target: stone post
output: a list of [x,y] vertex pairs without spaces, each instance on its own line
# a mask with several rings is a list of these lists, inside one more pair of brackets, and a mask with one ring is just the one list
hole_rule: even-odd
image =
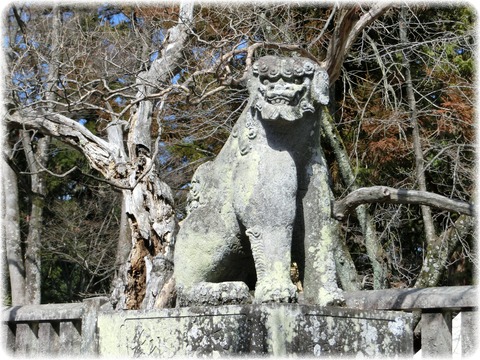
[[81,353],[85,355],[94,355],[98,354],[98,341],[96,328],[97,328],[98,311],[100,306],[108,302],[108,297],[97,297],[95,298],[87,299],[83,301],[84,307],[84,313],[82,319],[82,326],[81,330],[82,336]]
[[450,311],[434,311],[430,312],[422,312],[421,324],[422,328],[421,334],[422,354],[423,357],[430,357],[447,356],[452,354],[452,316]]
[[461,351],[463,357],[472,356],[478,348],[477,337],[478,339],[478,326],[477,328],[478,320],[478,313],[475,311],[463,311],[460,313],[461,319],[461,341],[462,347]]

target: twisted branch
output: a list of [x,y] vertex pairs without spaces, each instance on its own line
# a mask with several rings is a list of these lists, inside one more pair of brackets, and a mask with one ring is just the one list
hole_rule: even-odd
[[425,191],[399,189],[383,186],[374,186],[372,187],[360,188],[352,192],[342,199],[334,203],[333,210],[333,217],[338,220],[342,220],[359,205],[369,203],[413,204],[418,205],[424,205],[438,208],[449,211],[471,216],[475,216],[474,205],[470,203],[445,197],[441,195]]

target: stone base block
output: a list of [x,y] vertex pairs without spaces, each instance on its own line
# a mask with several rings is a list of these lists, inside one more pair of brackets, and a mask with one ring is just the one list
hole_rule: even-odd
[[99,355],[147,356],[175,357],[173,356],[208,356],[259,355],[288,356],[294,354],[300,356],[413,356],[412,314],[400,312],[370,311],[291,304],[266,304],[264,305],[233,305],[213,307],[192,307],[188,308],[100,313],[98,319]]

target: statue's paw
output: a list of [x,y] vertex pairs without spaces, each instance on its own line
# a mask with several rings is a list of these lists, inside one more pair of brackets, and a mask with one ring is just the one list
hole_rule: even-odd
[[320,290],[318,301],[317,299],[317,304],[321,306],[331,306],[342,307],[346,305],[346,301],[344,297],[342,289],[336,288],[333,290],[331,289],[328,291],[324,289]]
[[264,281],[266,282],[258,283],[255,290],[255,298],[254,302],[257,303],[277,302],[284,303],[292,303],[297,302],[297,289],[295,285],[290,282],[279,286],[279,283]]

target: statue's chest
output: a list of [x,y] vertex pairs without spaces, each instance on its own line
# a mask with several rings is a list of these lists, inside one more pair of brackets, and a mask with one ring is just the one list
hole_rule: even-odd
[[245,209],[246,207],[259,206],[268,199],[268,201],[275,201],[276,197],[282,198],[286,196],[290,198],[295,196],[297,189],[297,171],[295,162],[290,154],[286,151],[278,151],[259,144],[254,144],[250,152],[240,157],[234,166],[233,177],[233,199],[236,209]]

